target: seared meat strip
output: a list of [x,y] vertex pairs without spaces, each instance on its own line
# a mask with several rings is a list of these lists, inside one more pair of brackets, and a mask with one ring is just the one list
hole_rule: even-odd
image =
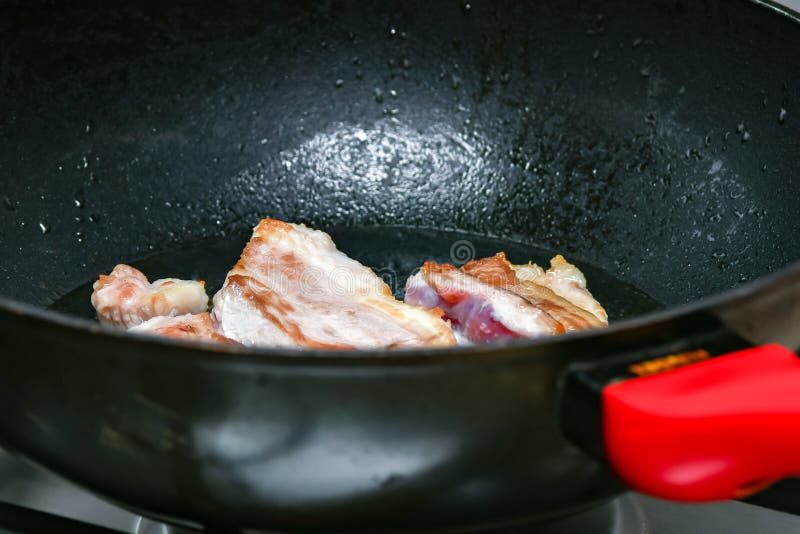
[[449,324],[441,320],[441,311],[412,306],[394,299],[388,286],[372,271],[338,251],[330,237],[323,232],[273,219],[264,219],[256,227],[238,262],[228,274],[224,286],[214,297],[213,317],[219,325],[222,334],[244,344],[344,349],[432,346],[447,346],[455,344],[455,340]]
[[[570,331],[601,326],[608,323],[547,287],[521,278],[502,252],[493,257],[470,262],[460,269],[450,265],[425,262],[419,273],[409,278],[406,287],[405,301],[410,304],[441,308],[452,323],[453,329],[462,337],[473,342],[487,341],[496,339],[560,334]],[[580,273],[577,269],[564,261],[566,265]],[[585,287],[584,279],[583,291],[591,298]]]
[[536,264],[530,263],[523,265],[510,265],[514,270],[518,279],[522,281],[526,281],[549,288],[558,295],[569,301],[576,306],[591,313],[600,320],[602,324],[608,324],[608,317],[606,311],[588,290],[585,277],[579,269],[566,261],[560,254],[550,259],[551,267],[546,271]]
[[203,282],[174,279],[161,279],[150,283],[144,274],[131,266],[121,264],[116,266],[109,275],[101,275],[94,285],[91,301],[101,322],[130,328],[154,317],[201,313],[207,310],[208,301]]
[[[529,301],[533,305],[550,315],[568,331],[577,330],[600,326],[607,324],[607,320],[601,320],[593,314],[561,296],[545,285],[541,285],[529,279],[522,279],[519,275],[519,270],[514,271],[513,266],[506,258],[504,253],[501,252],[492,257],[469,262],[463,266],[464,272],[473,276],[484,282],[513,292]],[[549,272],[540,278],[551,279],[557,288],[562,281]],[[605,313],[603,309],[591,296],[585,288],[585,278],[584,283],[582,297],[586,295]],[[536,264],[530,264],[524,267],[525,270],[537,268],[541,270]],[[583,277],[579,270],[570,264],[567,265]],[[562,256],[557,256],[562,262],[566,263]]]
[[209,313],[205,312],[198,314],[189,314],[171,317],[167,316],[160,316],[154,317],[130,329],[131,332],[142,333],[147,333],[169,337],[195,339],[227,343],[236,343],[236,342],[218,333],[215,329]]
[[459,331],[470,341],[479,342],[510,337],[530,337],[563,332],[563,327],[549,315],[514,293],[483,282],[450,265],[426,262],[418,273],[409,278],[406,286],[405,301],[410,304],[437,307],[444,310],[445,317],[451,321],[454,330]]

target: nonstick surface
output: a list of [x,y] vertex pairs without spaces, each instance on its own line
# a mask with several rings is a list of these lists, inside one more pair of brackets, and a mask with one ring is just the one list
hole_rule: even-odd
[[798,155],[800,70],[795,55],[778,51],[798,49],[796,23],[749,2],[655,0],[634,5],[617,1],[509,3],[457,2],[242,2],[226,6],[156,6],[133,3],[108,14],[85,5],[22,4],[5,8],[0,29],[4,50],[0,131],[0,295],[44,306],[121,260],[140,257],[208,237],[245,231],[266,215],[325,227],[391,225],[455,229],[528,243],[587,260],[671,306],[737,286],[800,258],[796,212]]

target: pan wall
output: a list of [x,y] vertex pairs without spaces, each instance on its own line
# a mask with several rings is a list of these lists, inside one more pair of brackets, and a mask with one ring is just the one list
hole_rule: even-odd
[[182,243],[250,226],[266,214],[321,226],[398,224],[459,229],[523,240],[593,262],[671,305],[735,286],[800,258],[796,201],[800,194],[800,107],[800,27],[794,22],[747,1],[475,2],[240,2],[222,7],[128,5],[106,12],[79,3],[71,7],[5,2],[0,13],[0,295],[42,305],[118,263]]

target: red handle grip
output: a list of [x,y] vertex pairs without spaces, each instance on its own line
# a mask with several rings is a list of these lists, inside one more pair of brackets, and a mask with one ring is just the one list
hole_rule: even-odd
[[800,358],[780,345],[768,345],[737,352],[659,374],[632,379],[607,386],[603,391],[603,426],[606,455],[617,473],[633,488],[661,498],[685,501],[707,501],[744,497],[784,477],[800,475]]

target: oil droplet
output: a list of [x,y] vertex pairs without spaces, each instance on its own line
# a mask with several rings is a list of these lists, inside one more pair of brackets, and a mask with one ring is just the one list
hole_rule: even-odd
[[42,234],[46,234],[50,231],[50,227],[44,221],[40,221],[38,224]]
[[466,13],[468,13],[471,11],[472,7],[470,3],[463,3],[462,6],[462,11]]
[[342,87],[344,83],[343,79],[337,79],[335,82],[335,87],[338,88]]
[[597,14],[594,19],[585,29],[586,35],[591,36],[596,35],[600,35],[604,34],[605,30],[604,24],[603,22],[605,17],[601,14]]
[[779,114],[778,119],[780,124],[784,124],[786,118],[787,112],[785,108],[781,108]]

